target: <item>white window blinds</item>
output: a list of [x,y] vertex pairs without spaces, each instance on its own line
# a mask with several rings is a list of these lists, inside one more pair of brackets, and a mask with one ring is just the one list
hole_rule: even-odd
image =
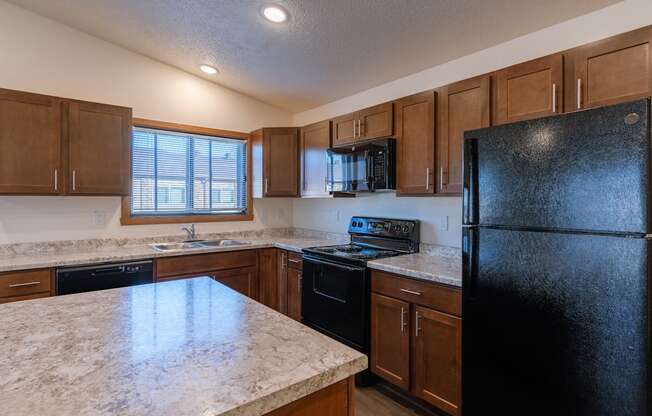
[[133,215],[184,215],[233,214],[244,213],[247,209],[247,189],[246,182],[247,162],[246,141],[242,140],[182,133],[138,127],[134,127],[132,143],[132,190],[131,207]]

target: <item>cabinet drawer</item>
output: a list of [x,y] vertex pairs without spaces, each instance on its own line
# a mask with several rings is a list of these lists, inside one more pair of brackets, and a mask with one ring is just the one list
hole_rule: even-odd
[[301,271],[303,266],[302,255],[303,254],[299,253],[288,251],[288,267],[297,270]]
[[42,269],[19,272],[15,272],[0,274],[0,298],[11,298],[37,294],[45,293],[49,294],[51,287],[51,273],[49,269]]
[[456,316],[461,316],[461,291],[458,289],[451,288],[431,283],[419,281],[380,271],[373,270],[372,273],[372,291],[378,293],[398,299],[424,306]]
[[210,271],[252,266],[256,266],[256,250],[245,250],[240,251],[181,256],[157,259],[156,262],[157,279],[181,275],[190,275]]

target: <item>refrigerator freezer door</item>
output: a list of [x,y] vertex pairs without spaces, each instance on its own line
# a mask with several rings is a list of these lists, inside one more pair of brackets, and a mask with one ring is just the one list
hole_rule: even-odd
[[648,224],[649,154],[649,99],[644,99],[628,103],[563,115],[467,132],[465,143],[465,208],[464,223],[538,229],[560,229],[604,232],[645,234],[650,232]]
[[648,289],[648,240],[608,236],[481,228],[464,230],[462,397],[464,416],[509,415],[548,416],[648,416],[646,379],[649,366]]

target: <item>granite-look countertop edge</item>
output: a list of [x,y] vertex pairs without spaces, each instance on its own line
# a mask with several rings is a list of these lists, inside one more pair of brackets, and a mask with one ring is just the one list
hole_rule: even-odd
[[33,300],[0,305],[0,326],[6,329],[0,336],[0,373],[4,374],[0,387],[0,408],[12,408],[14,416],[26,416],[36,414],[94,416],[109,414],[151,415],[260,416],[347,378],[367,368],[366,356],[208,278],[190,279]]
[[457,287],[462,287],[461,258],[439,256],[420,253],[415,253],[371,261],[367,263],[368,267],[375,269],[430,282]]
[[301,253],[303,248],[318,246],[333,245],[334,241],[301,237],[280,237],[278,238],[256,239],[239,239],[249,244],[239,246],[217,247],[163,252],[155,250],[148,245],[123,246],[92,251],[59,253],[60,254],[46,254],[24,255],[0,257],[0,272],[4,272],[68,266],[77,266],[102,263],[132,261],[169,257],[211,253],[238,251],[274,247]]

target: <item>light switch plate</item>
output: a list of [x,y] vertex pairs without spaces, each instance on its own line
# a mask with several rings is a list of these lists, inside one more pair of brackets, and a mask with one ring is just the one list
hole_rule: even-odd
[[448,231],[448,223],[449,217],[447,216],[443,216],[441,217],[437,217],[435,220],[435,226],[437,230],[442,231]]
[[102,226],[106,225],[106,212],[104,211],[93,211],[92,216],[92,222],[94,226]]

